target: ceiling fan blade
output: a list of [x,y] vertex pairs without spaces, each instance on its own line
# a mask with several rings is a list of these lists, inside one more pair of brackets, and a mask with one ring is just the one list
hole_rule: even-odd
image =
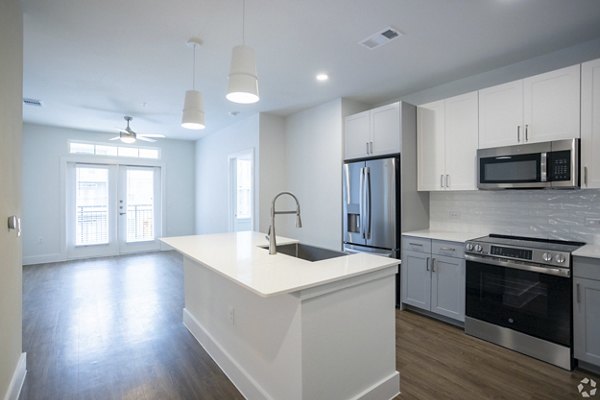
[[139,136],[138,134],[137,139],[140,140],[148,142],[156,142],[156,140],[152,139],[142,136]]
[[115,140],[119,140],[120,138],[120,136],[115,136],[117,137],[114,137],[108,140],[114,141]]
[[153,138],[165,138],[166,136],[162,134],[151,134],[141,133],[143,134],[138,134],[138,136],[141,136]]

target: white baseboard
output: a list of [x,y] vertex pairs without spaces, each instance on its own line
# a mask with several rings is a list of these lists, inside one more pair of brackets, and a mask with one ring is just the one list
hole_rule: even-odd
[[30,265],[48,263],[67,261],[67,257],[64,254],[56,253],[54,254],[50,254],[30,256],[23,256],[22,263],[24,265]]
[[204,328],[201,324],[188,310],[184,308],[183,313],[183,321],[185,326],[211,357],[246,399],[274,400],[259,384],[236,362]]
[[4,397],[4,400],[18,400],[27,372],[26,367],[26,353],[21,353],[16,367],[11,380],[7,391]]

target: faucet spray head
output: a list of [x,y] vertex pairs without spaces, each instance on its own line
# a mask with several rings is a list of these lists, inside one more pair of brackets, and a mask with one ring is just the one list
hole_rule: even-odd
[[296,223],[296,227],[298,228],[302,228],[302,223],[301,218],[299,213],[297,214]]

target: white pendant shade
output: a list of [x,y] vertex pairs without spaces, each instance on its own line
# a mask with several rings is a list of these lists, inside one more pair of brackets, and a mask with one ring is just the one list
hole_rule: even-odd
[[186,90],[181,126],[184,128],[198,130],[206,128],[205,127],[203,105],[202,96],[200,92],[196,90]]
[[258,81],[256,67],[255,54],[253,49],[245,45],[241,45],[233,48],[227,93],[226,98],[234,103],[247,104],[255,103],[259,101],[258,86]]

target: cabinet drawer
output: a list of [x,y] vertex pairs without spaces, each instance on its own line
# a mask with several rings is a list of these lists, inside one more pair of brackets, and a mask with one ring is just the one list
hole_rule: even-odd
[[600,280],[600,259],[597,259],[585,257],[579,257],[575,256],[573,260],[573,276],[580,278],[585,278],[589,279]]
[[431,253],[431,239],[415,237],[407,236],[402,236],[402,244],[403,252],[407,251],[423,253]]
[[464,243],[456,242],[446,241],[432,240],[432,254],[454,257],[460,258],[464,258]]

